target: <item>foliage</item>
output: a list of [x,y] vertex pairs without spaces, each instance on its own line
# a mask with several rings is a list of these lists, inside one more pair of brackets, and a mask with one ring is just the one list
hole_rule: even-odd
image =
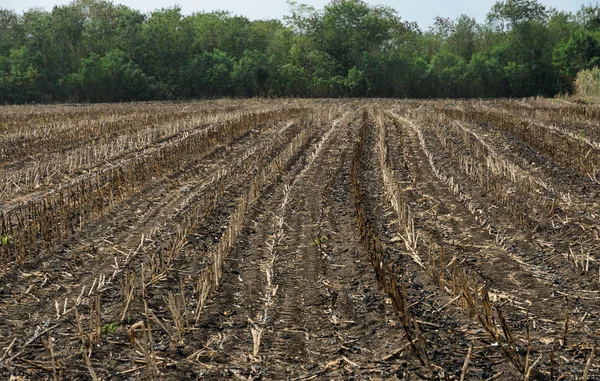
[[264,96],[268,94],[268,81],[271,73],[268,57],[261,52],[246,50],[240,60],[234,64],[231,76],[234,88],[237,94],[246,97]]
[[107,334],[113,334],[117,331],[120,326],[118,323],[107,323],[109,324],[104,324],[101,329],[102,333]]
[[192,58],[190,63],[184,66],[181,71],[181,82],[179,87],[185,96],[214,96],[231,95],[232,87],[231,74],[234,64],[233,60],[224,52],[216,49],[212,52],[205,52]]
[[405,22],[396,10],[385,6],[373,6],[362,0],[331,0],[322,10],[289,1],[290,13],[281,20],[251,20],[225,12],[183,14],[179,7],[159,9],[148,14],[105,0],[75,0],[67,5],[57,6],[50,11],[32,9],[21,14],[0,7],[0,103],[65,101],[96,102],[229,96],[238,97],[271,96],[316,97],[517,97],[573,92],[577,72],[598,66],[600,58],[600,6],[583,6],[576,14],[550,9],[537,0],[500,0],[493,5],[484,24],[464,15],[455,20],[437,16],[433,26],[423,33],[415,23]]
[[133,61],[128,58],[125,53],[119,50],[114,50],[101,57],[93,52],[88,59],[83,59],[79,72],[70,74],[66,79],[66,85],[75,98],[96,102],[143,100],[150,98],[152,90],[152,78],[148,78]]
[[493,6],[491,11],[488,15],[488,21],[492,23],[496,23],[499,27],[504,28],[504,27],[513,28],[517,27],[519,24],[534,21],[543,21],[548,17],[547,8],[536,0],[502,0],[504,1],[499,1]]
[[590,69],[600,64],[600,32],[578,31],[572,35],[569,39],[558,44],[553,52],[553,63],[560,75],[566,88],[573,82],[578,73],[582,70]]

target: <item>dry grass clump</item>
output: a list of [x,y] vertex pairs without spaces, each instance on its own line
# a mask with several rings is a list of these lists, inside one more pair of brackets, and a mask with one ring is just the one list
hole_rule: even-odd
[[595,67],[588,70],[583,70],[578,73],[575,82],[575,92],[578,97],[587,98],[596,98],[600,99],[600,67]]

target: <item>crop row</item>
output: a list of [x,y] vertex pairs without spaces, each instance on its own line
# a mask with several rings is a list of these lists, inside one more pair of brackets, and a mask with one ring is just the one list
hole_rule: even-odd
[[[139,247],[119,262],[115,259],[114,273],[110,276],[104,272],[110,270],[109,265],[93,273],[100,276],[89,283],[82,277],[84,285],[79,297],[69,297],[63,301],[56,301],[56,313],[62,332],[74,330],[65,321],[77,322],[75,334],[81,338],[82,351],[79,358],[85,363],[91,375],[96,373],[89,359],[102,355],[92,355],[102,346],[111,345],[104,340],[103,323],[118,321],[119,317],[122,324],[141,314],[140,321],[134,320],[126,324],[130,345],[119,346],[122,354],[137,351],[145,357],[145,366],[133,368],[145,369],[148,376],[159,374],[159,361],[163,361],[158,354],[157,332],[152,332],[152,325],[161,327],[173,345],[182,343],[194,317],[199,316],[210,294],[219,284],[224,260],[244,224],[245,215],[248,209],[257,202],[263,188],[273,183],[278,177],[315,137],[327,121],[322,113],[305,114],[298,122],[288,123],[285,127],[276,129],[276,136],[265,136],[258,144],[240,152],[235,164],[215,174],[215,180],[190,200],[186,200],[186,208],[177,214],[177,223],[168,225],[167,234],[160,225],[150,236],[143,237]],[[214,211],[217,204],[225,208],[227,215],[222,217],[224,210],[219,208],[215,215],[220,220],[225,219],[225,227],[216,229],[218,236],[206,237],[207,241],[217,241],[204,251],[195,246],[188,249],[186,258],[177,258],[189,245],[188,241],[195,242],[204,225],[211,223],[213,216],[205,221],[206,216]],[[194,262],[193,277],[197,277],[192,290],[186,284],[192,277],[181,278],[179,284],[171,279],[179,276],[182,263],[177,260],[189,260]],[[77,365],[65,366],[65,370],[72,371],[83,364],[80,360]],[[59,337],[55,342],[56,346],[69,345]],[[229,193],[223,201],[224,192]],[[122,292],[117,292],[120,283]],[[69,291],[63,290],[63,297]]]
[[508,102],[506,105],[502,103],[503,108],[490,107],[486,105],[478,105],[474,108],[482,107],[488,112],[499,115],[503,115],[525,119],[537,124],[542,127],[547,128],[594,148],[600,148],[600,137],[595,120],[581,115],[564,115],[560,109],[550,108],[540,108],[529,105],[523,105],[519,103]]
[[449,117],[468,123],[484,123],[492,125],[520,139],[526,144],[538,150],[543,154],[585,176],[594,178],[600,167],[600,150],[589,146],[581,141],[565,135],[557,131],[541,125],[532,120],[512,116],[505,113],[499,115],[494,113],[476,110],[464,110],[448,108],[442,108],[435,111],[443,113]]
[[[85,112],[78,111],[61,113],[60,110],[67,111],[67,107],[58,108],[58,112],[54,117],[36,116],[26,121],[21,121],[17,115],[7,115],[6,109],[1,110],[5,121],[0,127],[3,131],[3,146],[0,150],[0,159],[4,162],[14,162],[30,155],[37,156],[43,152],[47,154],[58,152],[106,139],[115,138],[120,135],[134,133],[139,130],[144,130],[151,126],[158,126],[172,124],[187,126],[194,126],[206,120],[212,115],[219,113],[219,109],[202,108],[174,110],[164,106],[148,107],[141,110],[139,106],[122,109],[124,107],[110,107],[88,106],[83,108]],[[48,107],[49,112],[56,113],[56,109]]]
[[[229,214],[227,223],[220,235],[218,242],[208,250],[203,261],[204,265],[197,269],[197,280],[192,299],[188,299],[191,293],[185,291],[183,283],[179,287],[177,296],[169,292],[163,299],[166,311],[170,313],[175,333],[172,338],[179,343],[183,342],[185,333],[194,318],[197,324],[208,299],[219,286],[226,257],[244,225],[245,216],[249,208],[258,200],[262,189],[272,183],[280,173],[313,138],[323,125],[315,118],[311,118],[303,123],[302,128],[272,160],[257,168],[252,179],[246,182],[241,196],[236,199],[233,211]],[[173,270],[173,259],[184,247],[189,235],[193,235],[210,207],[204,208],[210,203],[214,208],[217,196],[212,199],[208,196],[201,196],[206,199],[206,203],[196,202],[201,208],[190,208],[178,225],[176,235],[171,236],[166,246],[171,248],[170,258],[160,258],[160,253],[154,252],[147,260],[145,264],[135,270],[115,272],[107,284],[113,283],[117,274],[127,274],[126,287],[122,293],[123,317],[129,307],[136,288],[141,288],[141,303],[146,311],[150,311],[147,300],[150,286],[166,278],[166,274]],[[146,370],[149,374],[158,374],[156,355],[150,348],[143,351],[147,357]],[[153,317],[157,321],[155,315],[146,313],[146,318],[143,324],[146,333]],[[141,286],[137,285],[135,271],[142,278]],[[140,339],[131,336],[132,344]],[[89,318],[90,323],[95,319],[91,312]],[[146,336],[146,340],[152,343],[153,338]],[[194,308],[188,308],[193,300]],[[216,185],[215,189],[222,188]],[[156,292],[161,291],[157,287]]]
[[[421,116],[417,119],[433,125],[432,132],[449,155],[455,167],[461,169],[464,174],[481,186],[494,197],[495,202],[502,205],[521,226],[530,228],[533,235],[538,228],[548,227],[546,238],[552,240],[552,235],[570,234],[578,235],[577,242],[569,242],[564,255],[568,262],[576,268],[580,267],[585,271],[580,275],[587,275],[594,266],[590,267],[590,262],[597,262],[590,254],[591,243],[597,236],[597,232],[583,227],[589,224],[586,214],[586,207],[573,202],[570,195],[555,191],[550,184],[537,178],[508,161],[487,145],[474,133],[459,122],[440,115],[437,119],[446,123],[436,126],[435,118]],[[462,145],[457,144],[451,137],[451,133],[462,136]],[[557,248],[552,244],[549,254]],[[502,178],[511,181],[503,185]],[[597,280],[591,276],[590,280]],[[503,233],[498,232],[499,237]]]
[[[51,158],[68,151],[84,147],[90,147],[114,141],[125,136],[131,136],[135,141],[138,134],[156,134],[155,129],[160,133],[161,129],[172,130],[172,133],[193,129],[199,126],[235,118],[243,113],[265,111],[289,107],[284,104],[275,104],[271,107],[258,108],[253,106],[243,107],[243,102],[237,106],[209,106],[202,103],[177,108],[169,104],[138,106],[84,106],[85,112],[67,112],[52,119],[36,118],[20,124],[16,116],[15,119],[5,118],[6,122],[0,124],[0,129],[4,126],[12,126],[2,136],[2,142],[7,143],[0,147],[0,162],[3,167],[19,166],[32,160],[41,160],[45,157]],[[50,107],[45,107],[55,114],[56,110]]]
[[592,104],[586,105],[577,104],[562,102],[554,102],[546,100],[541,100],[530,102],[526,102],[514,100],[502,100],[498,102],[499,108],[505,110],[511,114],[527,114],[531,117],[537,120],[544,120],[563,125],[570,128],[583,127],[591,127],[600,116],[600,107]]
[[433,377],[433,367],[426,346],[426,342],[422,334],[417,321],[410,309],[407,297],[406,287],[402,278],[403,271],[396,266],[395,260],[388,255],[379,237],[379,233],[369,217],[368,212],[365,208],[365,200],[367,196],[360,181],[361,165],[365,151],[365,146],[367,131],[370,125],[368,111],[363,109],[362,123],[358,138],[354,148],[351,175],[352,190],[360,239],[367,251],[378,282],[390,298],[394,309],[399,318],[413,352],[423,366],[427,366]]
[[86,223],[97,218],[113,208],[129,196],[138,191],[155,179],[167,175],[185,167],[186,163],[193,162],[217,145],[226,145],[252,128],[265,122],[286,119],[301,112],[297,109],[248,114],[237,120],[223,123],[163,147],[147,155],[135,158],[118,167],[109,169],[56,192],[30,202],[25,206],[6,211],[0,217],[0,232],[3,263],[22,262],[28,257],[38,252],[45,244],[60,242],[76,230],[81,230]]
[[320,126],[312,122],[309,127],[299,132],[281,153],[275,159],[265,166],[261,168],[252,181],[243,196],[238,199],[236,210],[232,213],[228,224],[218,244],[211,249],[208,254],[208,265],[204,270],[200,272],[198,279],[198,284],[202,286],[198,300],[197,317],[201,313],[208,297],[219,285],[222,274],[224,261],[232,246],[236,237],[239,235],[244,225],[244,217],[250,206],[255,203],[262,188],[272,183],[280,171],[287,166],[291,159],[297,155],[301,148],[306,146]]
[[[409,218],[399,218],[399,232],[405,244],[408,253],[424,274],[432,279],[439,287],[441,291],[447,293],[457,305],[475,319],[493,340],[497,342],[504,355],[521,373],[529,375],[533,370],[528,358],[524,360],[521,355],[502,311],[492,304],[489,291],[484,280],[480,276],[461,265],[462,261],[455,257],[447,257],[445,247],[439,243],[434,243],[432,237],[428,237],[425,231],[416,230],[411,211],[401,185],[397,180],[393,170],[389,168],[387,154],[387,144],[385,138],[385,124],[381,116],[377,123],[378,138],[376,143],[385,192],[397,214],[401,216],[409,216]],[[414,129],[420,140],[422,150],[430,159],[433,171],[438,174],[439,179],[448,183],[448,178],[443,176],[443,172],[435,167],[419,129]],[[400,124],[402,120],[393,114],[387,114],[396,124]]]
[[[2,170],[3,177],[6,181],[0,189],[0,195],[4,194],[9,198],[16,190],[25,191],[39,187],[43,182],[50,183],[63,178],[70,178],[74,175],[85,173],[99,165],[106,165],[111,166],[113,161],[124,154],[131,152],[138,152],[144,149],[155,150],[161,146],[170,144],[174,140],[185,139],[212,126],[206,123],[212,119],[193,119],[185,121],[174,122],[135,131],[131,134],[120,134],[114,138],[66,151],[53,154],[44,155],[19,165],[13,165],[12,168]],[[237,112],[233,114],[227,114],[212,122],[216,124],[246,117],[246,113]]]
[[[149,236],[143,236],[139,247],[118,263],[115,257],[114,272],[110,275],[97,271],[92,284],[84,285],[79,297],[55,300],[57,317],[68,317],[75,313],[75,320],[82,323],[79,332],[86,353],[82,355],[85,362],[101,339],[102,321],[107,318],[107,311],[102,311],[100,304],[115,297],[115,286],[121,285],[120,295],[122,306],[118,311],[121,321],[132,314],[131,309],[141,304],[146,318],[132,326],[129,331],[131,343],[148,356],[146,366],[148,374],[154,372],[153,366],[156,354],[154,350],[144,345],[140,346],[139,331],[151,344],[153,340],[148,331],[153,321],[161,326],[168,325],[167,321],[159,321],[155,314],[164,308],[172,320],[175,331],[171,336],[172,340],[182,341],[190,319],[200,312],[210,293],[218,284],[225,256],[243,225],[245,211],[257,201],[261,188],[270,184],[308,142],[322,126],[323,116],[319,113],[304,116],[299,122],[289,123],[274,137],[270,137],[243,153],[232,166],[215,173],[211,183],[185,202],[185,207],[177,212],[177,222],[168,226],[157,226]],[[198,235],[198,228],[222,200],[224,193],[239,187],[243,188],[241,195],[234,200],[235,207],[227,216],[227,228],[219,232],[218,242],[196,260],[198,278],[193,291],[187,291],[182,279],[176,295],[161,287],[153,287],[178,270],[177,258],[187,245],[189,239]],[[80,312],[85,304],[90,306],[89,314]],[[166,304],[156,307],[152,304],[162,300]],[[164,294],[164,298],[154,298],[159,294]],[[115,309],[111,307],[111,320]],[[194,247],[194,257],[199,255]],[[143,259],[137,258],[144,253]],[[192,302],[195,308],[189,308]],[[89,331],[83,327],[89,326]]]
[[[535,179],[530,175],[521,171],[513,164],[506,161],[499,157],[493,157],[481,150],[482,146],[476,139],[469,139],[469,135],[462,141],[458,141],[451,135],[452,129],[452,124],[439,126],[434,124],[426,130],[438,139],[439,144],[443,147],[450,157],[450,162],[470,179],[486,190],[493,198],[495,202],[503,206],[519,222],[520,226],[534,227],[538,222],[534,217],[537,213],[546,216],[552,216],[558,203],[556,199],[541,191],[543,188],[537,186]],[[524,199],[529,201],[524,203],[519,201]],[[453,180],[460,182],[458,177]]]

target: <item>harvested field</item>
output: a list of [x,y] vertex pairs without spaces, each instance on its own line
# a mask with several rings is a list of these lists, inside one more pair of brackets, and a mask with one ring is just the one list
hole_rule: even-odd
[[0,378],[125,380],[158,379],[288,379],[599,380],[600,288],[600,157],[599,106],[540,99],[477,101],[313,100],[226,100],[189,103],[144,103],[73,106],[0,106],[0,174]]

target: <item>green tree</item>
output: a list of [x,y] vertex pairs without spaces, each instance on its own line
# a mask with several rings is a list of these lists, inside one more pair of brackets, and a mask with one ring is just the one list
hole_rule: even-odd
[[318,38],[317,43],[322,51],[327,53],[340,64],[339,74],[346,74],[351,68],[360,64],[364,53],[375,54],[386,49],[386,42],[391,39],[391,31],[400,26],[399,18],[391,8],[381,6],[373,7],[360,0],[333,0],[325,7],[317,27]]
[[461,57],[449,52],[441,52],[433,55],[428,71],[430,82],[430,96],[439,97],[464,97],[467,95],[465,91],[465,85],[466,63]]
[[206,52],[193,58],[190,63],[182,69],[180,87],[184,95],[189,96],[218,96],[231,95],[232,90],[231,77],[233,69],[233,60],[224,52],[216,49],[212,52]]
[[488,22],[495,25],[501,30],[510,29],[524,22],[538,21],[542,22],[548,19],[548,12],[547,8],[536,0],[501,0],[496,2],[492,9],[488,14]]
[[464,15],[456,19],[438,16],[433,27],[423,33],[415,23],[403,21],[395,9],[383,6],[373,6],[362,0],[331,0],[321,9],[289,1],[290,11],[282,20],[251,20],[225,11],[184,15],[179,7],[160,9],[148,14],[105,0],[73,0],[69,4],[55,7],[49,12],[35,8],[21,14],[0,7],[0,101],[13,102],[77,100],[98,101],[179,98],[205,96],[296,96],[467,97],[552,95],[572,89],[575,72],[599,64],[600,5],[583,6],[575,15],[550,8],[535,0],[497,0],[483,25]]
[[239,61],[235,63],[233,69],[231,77],[236,96],[252,97],[269,95],[268,82],[270,75],[270,67],[268,57],[260,52],[247,50]]
[[24,33],[21,17],[13,11],[0,8],[0,55],[9,55],[10,49],[17,48],[23,45],[25,36]]
[[339,94],[342,95],[349,95],[355,97],[359,97],[363,95],[368,93],[369,87],[369,83],[366,77],[364,72],[355,67],[349,70],[349,71],[346,79],[344,85],[347,90],[347,94]]
[[469,84],[468,95],[472,97],[501,97],[508,96],[508,86],[504,72],[503,65],[501,64],[498,56],[501,56],[498,50],[486,54],[482,53],[477,53],[473,55],[468,66],[467,79],[467,83]]
[[115,5],[109,1],[101,0],[76,0],[74,4],[79,8],[85,17],[83,34],[82,39],[82,53],[84,57],[87,57],[93,52],[102,56],[114,49],[118,49],[125,52],[134,59],[140,57],[143,50],[142,45],[142,36],[141,34],[143,26],[146,21],[146,16],[138,11],[134,10],[122,5]]
[[74,96],[74,100],[98,102],[145,100],[152,98],[153,86],[153,79],[146,76],[140,68],[123,52],[119,50],[112,50],[102,57],[95,53],[91,54],[89,58],[83,59],[79,71],[68,76],[65,81],[65,85]]
[[49,24],[51,29],[50,33],[52,37],[52,55],[56,66],[60,75],[65,75],[70,72],[77,70],[82,56],[81,52],[85,18],[81,8],[73,4],[64,6],[54,7],[50,15],[51,19]]
[[179,7],[175,7],[153,11],[142,29],[143,47],[139,61],[143,72],[157,79],[159,92],[158,96],[170,98],[179,95],[178,83],[180,69],[189,61],[191,44],[193,37],[192,29],[188,19],[184,18]]
[[480,34],[476,20],[465,15],[461,15],[455,24],[453,32],[448,36],[447,40],[450,51],[459,56],[466,62],[470,61],[472,56],[478,49]]
[[555,48],[553,52],[553,63],[561,77],[562,90],[570,92],[573,90],[572,84],[578,72],[584,69],[590,69],[596,66],[600,65],[600,32],[580,31],[571,36],[569,40],[559,43]]
[[7,58],[3,57],[0,61],[0,87],[3,91],[2,102],[11,103],[38,102],[42,100],[42,96],[41,75],[36,64],[39,60],[39,54],[26,46],[19,47],[21,48],[11,50]]
[[579,24],[586,30],[591,31],[596,31],[600,30],[600,6],[597,2],[596,5],[591,5],[591,4],[587,6],[583,5],[578,11],[576,15],[576,19]]
[[504,35],[501,43],[507,47],[505,56],[501,62],[504,66],[505,75],[508,82],[508,96],[524,96],[532,94],[545,95],[551,95],[558,92],[557,77],[552,62],[553,39],[548,26],[550,13],[545,6],[534,0],[508,0],[497,2],[488,15],[488,22]]
[[236,60],[242,57],[246,49],[252,50],[251,41],[251,23],[247,18],[239,16],[232,16],[229,12],[221,12],[201,13],[192,14],[188,19],[194,38],[191,42],[192,52],[196,54],[217,49],[225,52]]
[[309,92],[311,78],[304,68],[295,65],[291,63],[284,63],[277,68],[277,75],[273,79],[273,83],[276,90],[276,95],[281,96],[292,96],[297,97],[306,96],[310,96],[310,90]]

